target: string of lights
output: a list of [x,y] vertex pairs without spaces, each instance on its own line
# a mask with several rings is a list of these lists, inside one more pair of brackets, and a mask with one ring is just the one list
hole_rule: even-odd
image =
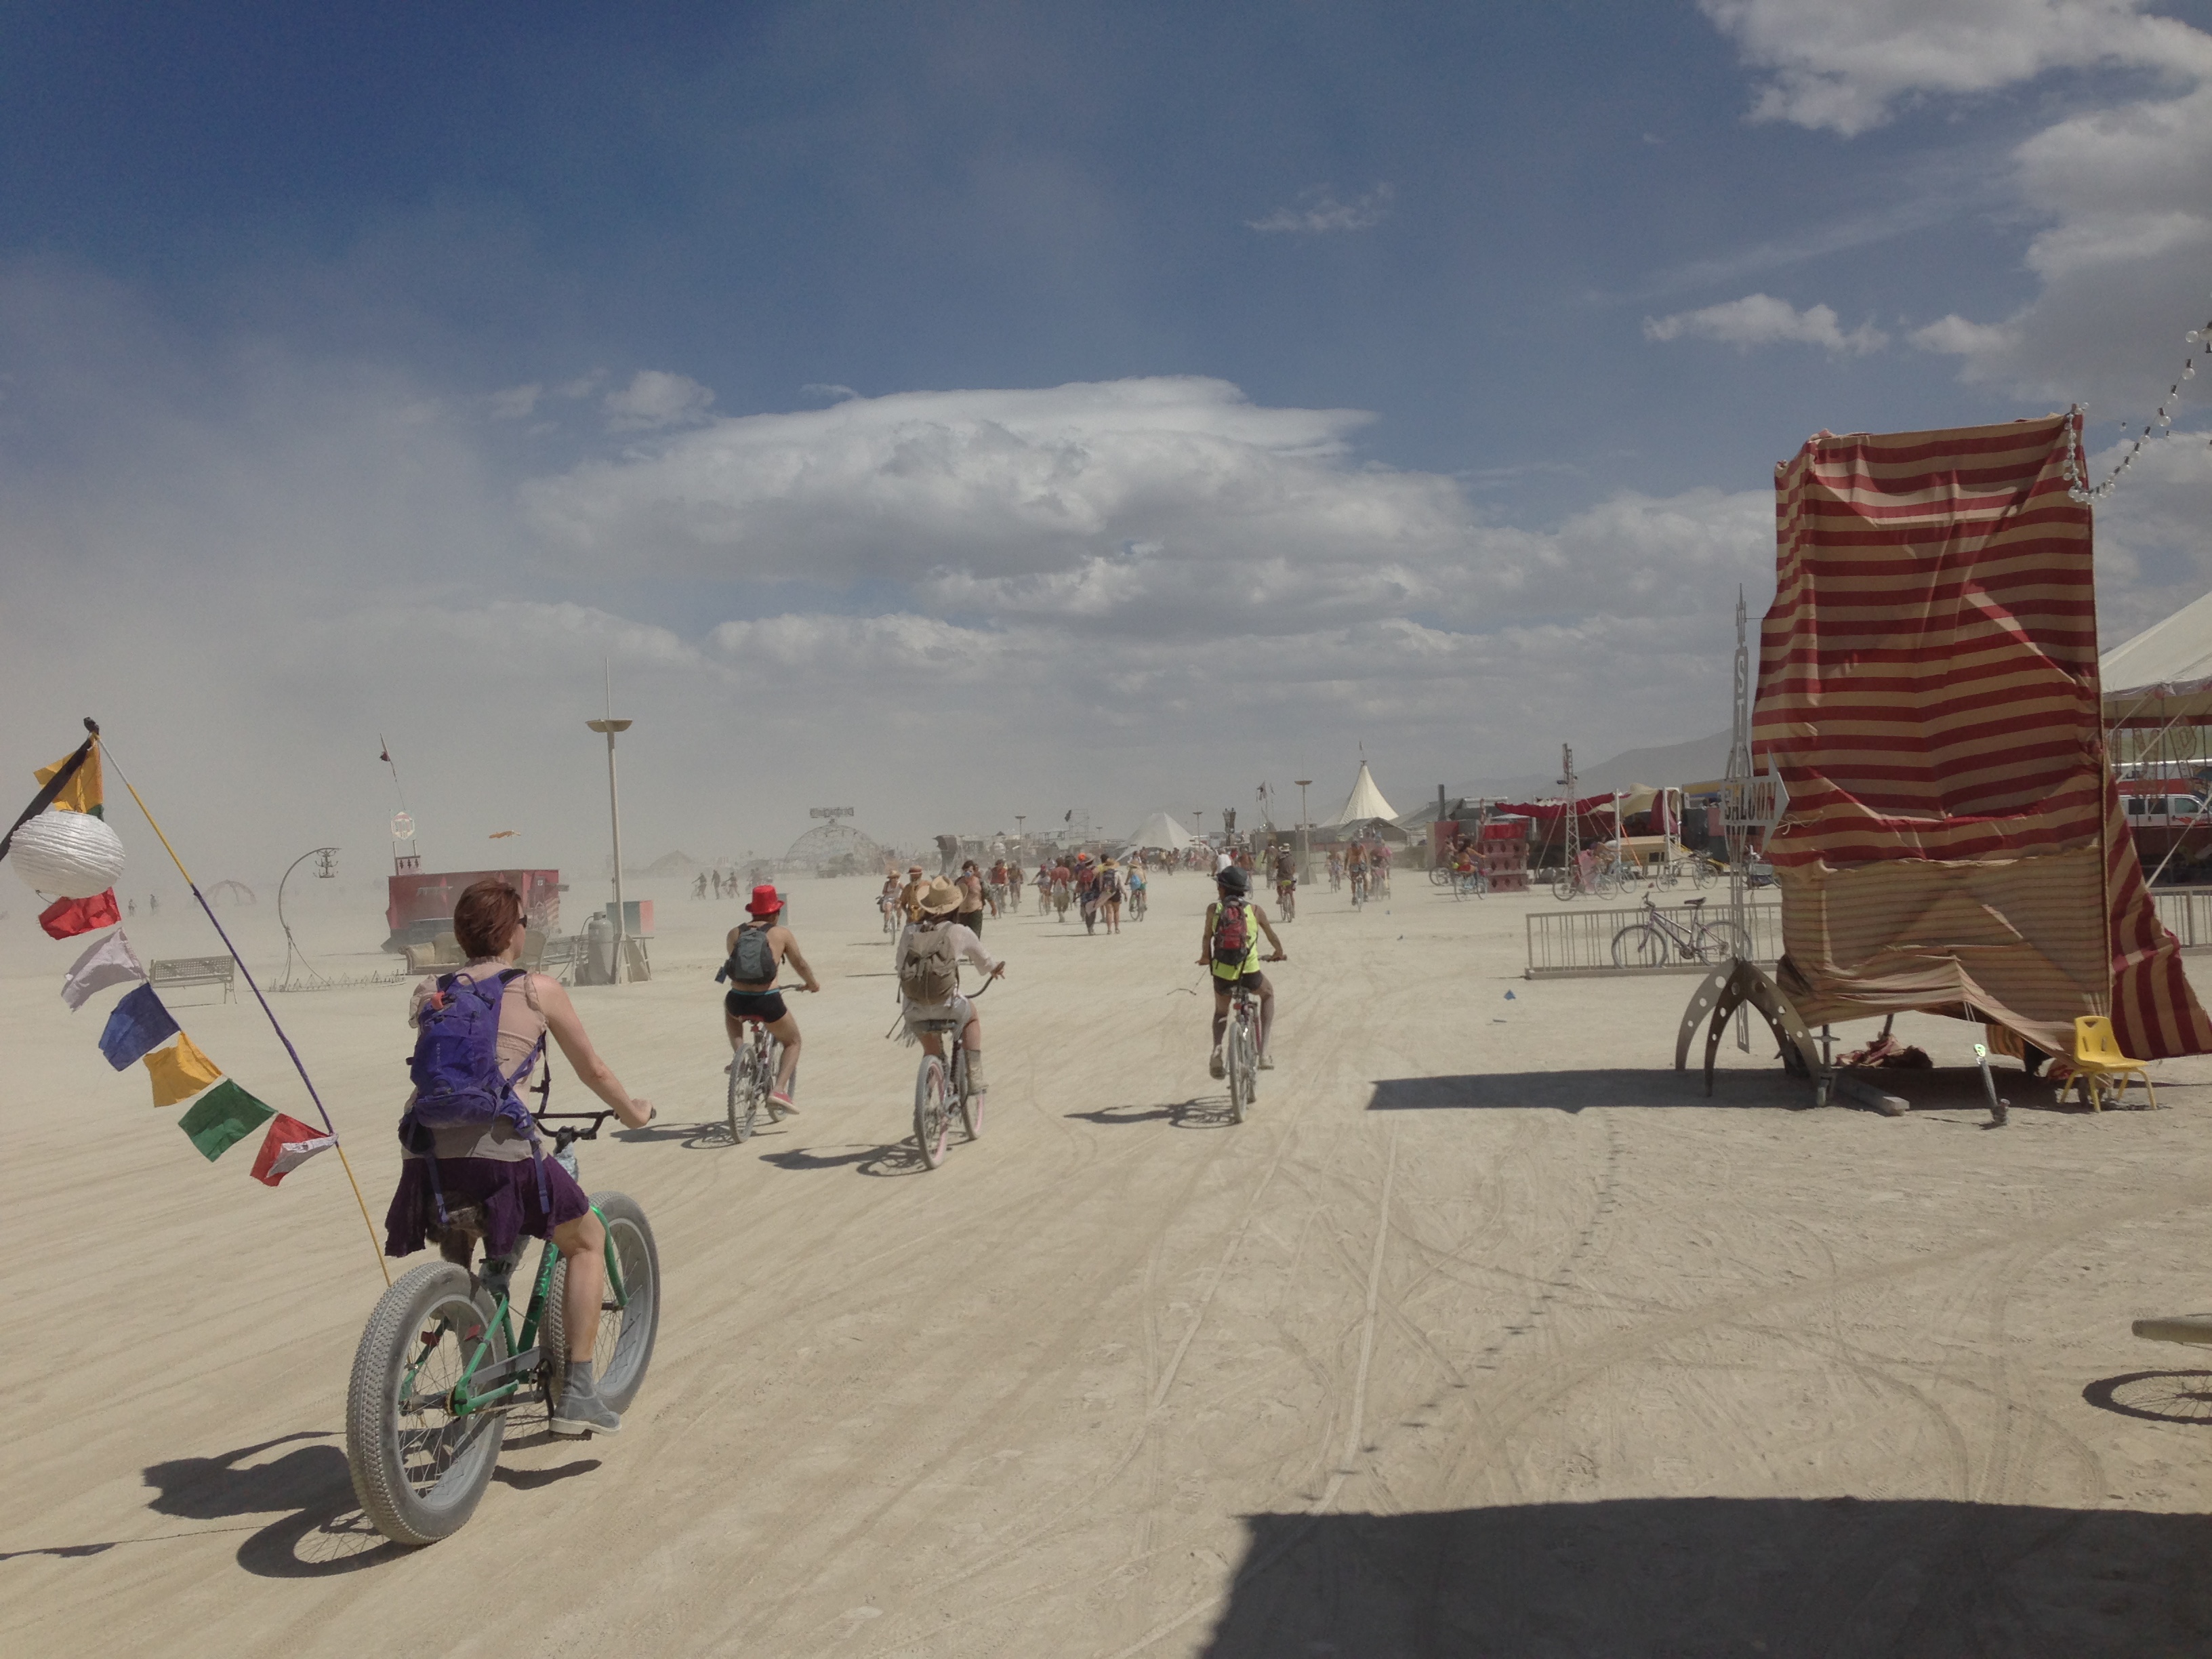
[[[2195,376],[2195,357],[2212,350],[2212,319],[2200,328],[2190,330],[2184,337],[2188,351],[2178,376],[2150,422],[2147,422],[2109,476],[2095,485],[2087,483],[2087,468],[2078,433],[2069,443],[2065,468],[2070,498],[2084,505],[2110,495],[2151,435],[2169,435],[2174,411],[2179,408],[2181,386]],[[2124,420],[2119,423],[2123,437],[2130,423]]]

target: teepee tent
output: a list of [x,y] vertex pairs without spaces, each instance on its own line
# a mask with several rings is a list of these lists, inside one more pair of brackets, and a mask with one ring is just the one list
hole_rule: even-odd
[[1195,837],[1165,812],[1156,811],[1143,822],[1128,839],[1128,845],[1136,848],[1158,848],[1170,851],[1179,851],[1195,844]]
[[1376,785],[1367,763],[1363,757],[1355,783],[1351,793],[1334,822],[1341,824],[1370,819],[1394,819],[1398,816]]

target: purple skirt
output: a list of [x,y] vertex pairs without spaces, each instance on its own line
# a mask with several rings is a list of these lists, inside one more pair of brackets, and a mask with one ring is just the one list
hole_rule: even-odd
[[[555,1227],[589,1212],[589,1198],[567,1170],[549,1155],[542,1160],[547,1202],[540,1202],[537,1166],[532,1160],[507,1161],[474,1158],[436,1159],[438,1181],[448,1214],[459,1206],[475,1205],[483,1211],[486,1258],[511,1256],[521,1236],[547,1239]],[[438,1202],[429,1178],[428,1158],[406,1158],[386,1218],[386,1255],[400,1258],[423,1249],[438,1226]]]

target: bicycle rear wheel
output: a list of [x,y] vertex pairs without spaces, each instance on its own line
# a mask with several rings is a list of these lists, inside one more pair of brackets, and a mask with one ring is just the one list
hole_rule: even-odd
[[1747,931],[1729,918],[1701,923],[1694,936],[1694,948],[1699,962],[1718,963],[1734,957],[1747,961],[1753,958],[1753,945]]
[[386,1290],[373,1311],[356,1351],[347,1395],[347,1460],[355,1492],[366,1515],[385,1536],[403,1545],[422,1546],[450,1535],[467,1522],[491,1480],[503,1439],[506,1413],[497,1409],[453,1415],[451,1392],[489,1336],[488,1364],[507,1356],[504,1323],[491,1318],[465,1268],[441,1261],[415,1267]]
[[727,1113],[728,1129],[733,1144],[740,1144],[750,1136],[758,1106],[757,1081],[751,1066],[749,1043],[736,1050],[729,1073]]
[[946,1152],[951,1119],[946,1077],[943,1061],[935,1056],[925,1056],[918,1071],[915,1089],[915,1124],[917,1144],[925,1164],[933,1170],[942,1165]]
[[1645,922],[1622,927],[1613,938],[1611,951],[1613,965],[1623,968],[1653,968],[1665,966],[1673,957],[1669,943],[1658,929]]
[[1225,1054],[1231,1121],[1240,1124],[1245,1120],[1252,1096],[1254,1062],[1250,1049],[1249,1027],[1232,1013]]

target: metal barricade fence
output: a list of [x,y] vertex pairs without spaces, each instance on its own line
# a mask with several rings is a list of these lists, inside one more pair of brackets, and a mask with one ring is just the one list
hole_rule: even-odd
[[2153,892],[2158,918],[2174,935],[2184,950],[2212,947],[2212,888],[2153,889]]
[[[1613,961],[1613,943],[1621,930],[1649,919],[1643,908],[1588,909],[1571,906],[1529,911],[1526,917],[1528,978],[1707,972],[1711,965],[1679,958],[1657,967],[1620,966]],[[1769,966],[1776,961],[1782,950],[1781,906],[1775,902],[1747,904],[1745,916],[1757,962]],[[1680,903],[1656,905],[1657,912],[1692,936],[1701,921],[1724,920],[1729,915],[1726,893],[1720,893],[1699,907]]]

